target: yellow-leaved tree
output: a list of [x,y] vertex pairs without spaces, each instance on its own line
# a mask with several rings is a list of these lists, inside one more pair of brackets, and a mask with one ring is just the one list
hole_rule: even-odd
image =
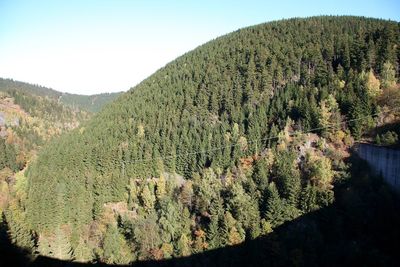
[[370,97],[374,99],[379,96],[381,95],[382,91],[380,87],[381,84],[380,83],[379,79],[376,78],[372,69],[365,75],[365,81],[367,89],[367,91]]

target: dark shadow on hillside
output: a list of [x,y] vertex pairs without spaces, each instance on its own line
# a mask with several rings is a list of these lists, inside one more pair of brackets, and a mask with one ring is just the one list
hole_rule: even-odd
[[25,266],[29,266],[31,260],[29,256],[28,252],[13,245],[7,234],[8,226],[5,219],[3,214],[3,218],[0,217],[0,266]]
[[[380,135],[382,135],[390,131],[397,133],[400,137],[400,121],[396,121],[398,122],[388,123],[374,128],[367,134],[370,136],[374,137],[379,134]],[[390,145],[388,146],[386,144],[386,148],[387,147],[395,149],[400,149],[400,143],[396,144]]]
[[[182,258],[159,261],[134,262],[133,266],[244,266],[397,266],[398,254],[398,245],[400,238],[400,228],[399,199],[389,188],[385,186],[379,177],[371,177],[369,167],[354,155],[350,160],[352,164],[352,179],[337,185],[335,189],[336,199],[333,205],[305,215],[295,220],[276,228],[272,234],[235,246],[222,248]],[[110,266],[103,264],[89,264],[66,262],[39,256],[28,266],[71,266],[75,267],[94,266]],[[5,262],[16,264],[0,266],[17,266],[19,257],[24,260],[23,252],[16,259],[13,255],[11,260]],[[8,256],[1,255],[2,262]]]
[[400,121],[398,121],[391,123],[387,123],[383,125],[376,127],[371,131],[376,134],[382,134],[387,132],[388,131],[400,132]]

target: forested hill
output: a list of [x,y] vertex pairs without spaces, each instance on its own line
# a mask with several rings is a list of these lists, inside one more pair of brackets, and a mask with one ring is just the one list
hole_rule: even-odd
[[98,112],[103,106],[111,102],[123,93],[122,92],[112,93],[106,93],[91,95],[84,95],[64,93],[48,88],[42,86],[16,81],[10,79],[6,79],[0,78],[0,91],[6,91],[11,92],[11,91],[33,95],[42,97],[46,97],[50,99],[58,101],[60,103],[75,109],[77,109],[94,113]]
[[98,113],[92,120],[46,147],[26,173],[28,193],[21,202],[28,225],[24,226],[34,234],[31,239],[14,235],[16,241],[42,254],[61,259],[96,260],[111,263],[125,263],[138,259],[158,259],[183,256],[225,246],[234,245],[270,232],[282,223],[331,204],[335,198],[332,188],[336,182],[348,179],[347,165],[344,161],[351,143],[389,116],[394,120],[399,117],[398,110],[382,101],[387,92],[394,92],[399,74],[400,41],[399,23],[358,17],[313,17],[272,22],[239,30],[203,45],[170,63]]

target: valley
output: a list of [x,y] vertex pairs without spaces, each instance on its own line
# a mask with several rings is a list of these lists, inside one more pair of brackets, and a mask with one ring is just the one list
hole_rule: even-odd
[[22,177],[29,163],[35,159],[38,151],[45,144],[67,132],[79,126],[82,122],[86,121],[93,115],[91,112],[74,108],[60,103],[57,99],[61,93],[54,90],[39,86],[15,81],[7,79],[0,79],[0,186],[2,194],[0,200],[0,211],[3,213],[12,200],[15,183],[25,183],[18,180],[17,177]]
[[65,94],[46,88],[2,79],[0,83],[0,208],[4,216],[2,232],[23,256],[22,264],[34,266],[134,265],[144,266],[396,266],[396,252],[390,244],[400,237],[397,226],[400,221],[398,195],[353,152],[353,144],[361,141],[398,147],[400,130],[399,90],[400,26],[398,22],[353,16],[319,16],[275,21],[244,28],[215,39],[177,58],[125,93],[84,96]]

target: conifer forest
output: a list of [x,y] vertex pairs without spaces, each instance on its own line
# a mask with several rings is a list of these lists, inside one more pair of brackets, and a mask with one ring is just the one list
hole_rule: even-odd
[[13,255],[7,266],[84,266],[88,265],[181,266],[397,266],[400,235],[399,195],[353,151],[354,143],[363,142],[399,149],[400,143],[400,23],[395,21],[349,16],[319,16],[280,20],[243,28],[210,41],[175,59],[125,93],[107,94],[94,96],[66,95],[48,88],[5,79],[0,79],[0,212],[3,216],[0,231],[0,256]]

